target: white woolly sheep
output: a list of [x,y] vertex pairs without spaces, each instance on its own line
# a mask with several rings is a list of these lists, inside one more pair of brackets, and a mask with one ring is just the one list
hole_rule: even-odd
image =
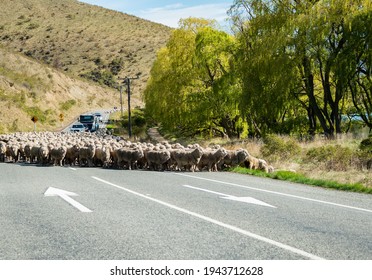
[[143,157],[143,153],[142,148],[138,147],[134,149],[126,148],[121,148],[116,150],[117,162],[118,167],[120,168],[124,168],[125,164],[130,171],[133,168],[137,161]]
[[109,166],[110,162],[110,147],[108,146],[101,146],[97,147],[95,152],[94,161],[95,166],[101,166],[105,168],[106,168]]
[[227,151],[227,155],[220,161],[218,165],[218,169],[221,170],[224,168],[234,167],[238,166],[243,163],[246,160],[249,155],[248,151],[244,149],[240,149],[236,150],[231,150]]
[[170,152],[169,150],[161,149],[159,150],[148,150],[146,153],[146,157],[149,169],[152,170],[165,170],[168,162],[169,161],[171,157]]
[[63,165],[63,161],[65,157],[67,150],[68,149],[64,146],[61,146],[53,148],[50,151],[50,157],[52,161],[54,166],[58,165],[62,167]]
[[38,151],[38,163],[42,165],[46,165],[49,164],[50,160],[49,151],[50,151],[49,147],[44,144],[45,145],[41,145]]
[[201,147],[197,147],[193,149],[188,149],[182,150],[184,149],[173,150],[172,152],[172,156],[177,163],[177,167],[179,170],[183,170],[183,169],[192,171],[193,172],[195,171],[198,164],[203,154],[203,150]]
[[6,150],[7,150],[6,147],[6,143],[2,141],[0,141],[0,162],[5,162]]
[[217,171],[217,164],[227,155],[227,151],[223,148],[219,148],[217,149],[205,149],[198,164],[198,167],[200,171],[204,169],[206,167],[208,171]]
[[12,161],[17,162],[19,159],[19,144],[16,142],[8,142],[7,145],[5,154],[8,161]]
[[84,146],[79,149],[79,162],[80,166],[85,166],[92,167],[94,166],[93,161],[93,160],[95,153],[95,147],[93,144],[89,144],[85,146]]

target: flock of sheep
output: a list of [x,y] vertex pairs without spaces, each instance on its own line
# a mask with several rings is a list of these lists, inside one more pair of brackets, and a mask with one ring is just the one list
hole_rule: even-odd
[[185,147],[180,144],[170,144],[166,142],[155,144],[139,142],[135,143],[110,135],[101,136],[89,133],[39,132],[30,132],[0,135],[0,162],[16,162],[21,161],[43,165],[78,165],[82,167],[97,167],[127,169],[141,169],[162,171],[166,170],[181,171],[216,171],[240,165],[253,169],[259,169],[268,172],[273,172],[273,167],[268,165],[265,160],[254,157],[248,153],[246,149],[227,150],[219,146],[204,148],[196,144]]

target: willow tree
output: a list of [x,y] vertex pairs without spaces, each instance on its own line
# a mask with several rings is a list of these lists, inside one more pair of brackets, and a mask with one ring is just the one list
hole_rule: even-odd
[[[348,72],[340,70],[341,62],[345,63],[344,58],[352,59],[353,50],[347,46],[358,40],[352,33],[354,18],[363,13],[371,14],[370,0],[304,0],[300,1],[286,0],[269,1],[265,0],[240,0],[235,2],[230,12],[238,29],[239,40],[241,44],[242,54],[245,63],[242,69],[246,109],[250,116],[255,116],[255,121],[262,126],[275,127],[281,112],[293,111],[293,104],[300,106],[307,111],[308,129],[310,134],[314,134],[319,126],[327,136],[333,137],[335,133],[341,133],[341,115],[348,100]],[[273,105],[268,113],[260,107],[260,96],[264,96],[265,100],[271,100]],[[266,118],[272,118],[271,125]]]
[[192,64],[193,54],[192,52],[195,47],[195,35],[191,32],[181,29],[174,31],[166,47],[162,48],[158,53],[155,61],[150,73],[150,78],[144,92],[144,97],[146,113],[155,120],[162,123],[164,129],[175,130],[182,122],[184,113],[187,109],[188,105],[186,101],[187,97],[187,92],[183,89],[191,84],[194,78],[194,69]]
[[[362,41],[353,30],[359,28],[355,23],[355,18],[365,13],[371,15],[371,2],[364,0],[323,0],[311,5],[310,11],[303,11],[302,16],[297,18],[297,24],[304,34],[298,37],[306,43],[306,50],[300,58],[303,62],[302,65],[304,70],[309,66],[305,64],[305,60],[309,61],[313,66],[313,76],[320,81],[321,86],[318,90],[314,88],[312,91],[312,95],[308,95],[310,102],[325,134],[330,137],[333,137],[335,133],[341,133],[341,114],[347,110],[343,107],[348,103],[348,82],[350,74],[346,66],[348,62],[355,61],[356,52],[352,46],[359,45]],[[308,83],[309,76],[304,76],[305,83]],[[370,25],[367,33],[371,33]]]
[[347,35],[348,44],[342,54],[338,62],[339,65],[337,74],[343,77],[347,77],[347,85],[350,91],[355,108],[355,112],[360,115],[369,128],[372,129],[372,32],[371,28],[372,24],[372,14],[371,10],[362,10],[357,16],[353,17],[350,27],[347,31],[346,37]]
[[185,135],[194,135],[200,133],[205,135],[210,134],[227,135],[231,137],[240,136],[244,126],[239,115],[238,104],[240,90],[239,85],[236,81],[236,75],[233,75],[233,57],[235,49],[235,40],[232,36],[215,28],[215,22],[206,20],[189,18],[180,22],[180,28],[174,31],[167,45],[159,53],[151,71],[151,76],[144,94],[147,113],[163,125],[166,129],[180,132]]
[[288,124],[303,120],[306,112],[296,104],[293,92],[298,90],[298,78],[299,74],[296,68],[296,63],[293,59],[293,50],[290,46],[291,36],[291,22],[292,18],[287,6],[283,3],[263,1],[236,1],[229,12],[235,24],[237,37],[239,41],[239,71],[242,81],[242,100],[240,104],[250,126],[250,134],[255,135],[262,135],[273,132],[280,133],[291,133],[295,128]]

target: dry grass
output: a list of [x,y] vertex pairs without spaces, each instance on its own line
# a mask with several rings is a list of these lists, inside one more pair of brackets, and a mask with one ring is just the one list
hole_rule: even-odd
[[76,76],[86,73],[100,67],[106,66],[114,59],[119,58],[123,59],[123,69],[118,76],[135,76],[138,72],[143,73],[133,93],[139,96],[144,89],[150,70],[158,49],[165,45],[170,35],[171,29],[165,26],[147,21],[133,16],[72,0],[30,0],[26,2],[22,0],[7,1],[0,0],[2,10],[0,21],[0,44],[13,52],[20,52],[60,70]]
[[[105,87],[98,86],[92,83],[73,78],[47,66],[38,63],[28,58],[18,54],[13,54],[0,48],[0,133],[6,133],[16,131],[30,131],[34,129],[33,124],[30,119],[33,114],[37,114],[40,120],[37,124],[37,130],[56,130],[60,128],[59,114],[64,113],[64,123],[66,124],[70,122],[80,113],[100,108],[112,108],[119,105],[119,91]],[[136,105],[140,104],[140,100],[134,97],[132,103]],[[42,121],[42,117],[46,118]]]
[[30,121],[30,114],[38,114],[46,120],[38,123],[38,128],[45,130],[57,129],[60,125],[58,116],[67,101],[74,100],[75,104],[64,113],[66,123],[82,112],[99,108],[111,108],[119,105],[118,91],[82,80],[79,76],[97,69],[103,72],[114,59],[122,59],[123,67],[118,77],[133,76],[140,72],[140,79],[132,81],[132,106],[142,106],[141,95],[147,82],[152,64],[155,59],[157,50],[165,45],[171,33],[170,28],[125,14],[72,0],[16,0],[12,1],[0,0],[1,9],[0,26],[0,133],[9,132],[16,130],[33,130],[33,125]]
[[[365,137],[365,135],[355,136],[349,134],[340,136],[338,139],[330,140],[319,138],[312,141],[303,142],[287,136],[277,136],[281,144],[274,145],[271,151],[267,146],[273,144],[262,140],[246,140],[242,141],[216,140],[201,141],[203,146],[207,146],[211,144],[219,144],[228,149],[246,148],[250,154],[256,157],[265,159],[270,164],[274,166],[275,170],[290,171],[302,174],[309,178],[333,181],[340,183],[355,184],[361,184],[372,189],[372,170],[367,170],[365,162],[366,158],[360,156],[359,144]],[[283,153],[283,147],[297,151],[289,155]],[[324,151],[327,152],[334,152],[334,154],[329,156],[318,154]],[[267,151],[271,152],[268,155]]]

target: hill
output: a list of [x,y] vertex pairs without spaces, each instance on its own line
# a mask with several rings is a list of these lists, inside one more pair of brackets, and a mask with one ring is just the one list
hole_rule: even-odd
[[[64,124],[71,122],[79,113],[98,108],[111,108],[115,105],[118,106],[119,102],[119,95],[117,90],[97,85],[90,82],[74,78],[50,67],[41,64],[20,54],[11,53],[0,48],[0,134],[15,131],[30,131],[34,129],[31,117],[36,116],[39,120],[37,124],[38,129],[43,130],[57,130],[62,124],[59,120],[59,114],[64,114]],[[140,101],[135,99],[134,104],[139,104]]]
[[[140,103],[140,96],[145,87],[152,64],[155,59],[157,51],[165,45],[170,35],[171,28],[122,13],[83,3],[73,0],[16,0],[12,1],[0,0],[0,4],[2,8],[0,20],[0,107],[1,111],[0,120],[4,130],[9,130],[15,120],[9,122],[5,108],[11,107],[14,116],[14,108],[18,108],[24,100],[28,107],[38,106],[41,111],[52,110],[54,115],[60,112],[53,112],[64,102],[74,103],[81,110],[85,110],[88,97],[94,95],[99,102],[90,104],[98,107],[117,105],[116,100],[118,91],[108,87],[116,87],[118,77],[133,76],[141,72],[140,79],[134,82],[132,90],[135,99]],[[28,119],[30,110],[22,108],[17,115],[19,129],[23,129],[23,120]],[[53,127],[54,122],[52,117],[47,119]],[[78,96],[72,89],[80,88]],[[93,80],[96,85],[91,84],[85,80]],[[73,112],[70,108],[69,115]]]

